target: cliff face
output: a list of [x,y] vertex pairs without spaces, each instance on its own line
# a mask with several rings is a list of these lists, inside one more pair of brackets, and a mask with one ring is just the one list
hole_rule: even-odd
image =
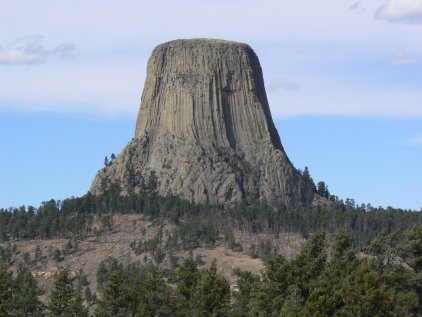
[[312,184],[306,183],[299,172],[293,167],[284,151],[270,113],[259,60],[251,48],[245,44],[219,40],[196,39],[192,40],[178,40],[162,44],[155,48],[149,60],[146,79],[134,138],[111,164],[97,173],[90,190],[96,195],[111,182],[118,182],[125,193],[147,186],[163,195],[175,195],[191,201],[229,204],[246,200],[259,200],[274,204],[285,204],[289,206],[309,205],[313,198]]

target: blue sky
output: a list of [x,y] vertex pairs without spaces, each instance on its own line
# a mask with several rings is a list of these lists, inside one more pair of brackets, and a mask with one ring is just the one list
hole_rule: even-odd
[[0,0],[0,178],[0,207],[36,204],[50,198],[61,199],[86,193],[95,173],[103,164],[104,156],[119,152],[132,137],[146,70],[146,64],[151,51],[159,43],[178,38],[209,37],[241,41],[250,44],[260,57],[273,117],[288,155],[297,168],[309,166],[315,181],[324,180],[332,192],[343,198],[354,198],[360,203],[418,209],[422,208],[422,86],[422,0],[373,0],[369,1],[305,0],[290,1],[262,0],[169,1],[101,0],[84,1],[44,0],[28,10],[27,1],[19,0],[10,1]]

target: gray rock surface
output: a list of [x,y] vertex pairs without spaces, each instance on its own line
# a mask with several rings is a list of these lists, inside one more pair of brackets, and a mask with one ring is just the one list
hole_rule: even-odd
[[232,204],[245,200],[249,201],[258,200],[273,204],[284,204],[290,207],[311,204],[313,197],[312,184],[307,183],[292,165],[284,151],[272,119],[266,95],[261,67],[255,52],[247,44],[213,39],[175,40],[159,45],[154,50],[148,62],[147,75],[137,122],[135,137],[111,164],[98,172],[91,186],[90,192],[98,194],[112,182],[118,182],[125,194],[146,186],[162,195],[174,195],[195,202]]

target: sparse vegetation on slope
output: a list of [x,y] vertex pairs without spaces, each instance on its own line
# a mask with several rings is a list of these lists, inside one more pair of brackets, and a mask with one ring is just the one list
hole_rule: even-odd
[[97,276],[100,287],[100,298],[96,299],[88,290],[84,292],[85,304],[82,299],[78,279],[67,271],[58,272],[54,278],[54,286],[45,306],[36,296],[40,291],[34,278],[26,271],[21,271],[16,275],[9,273],[6,266],[0,265],[0,316],[30,316],[89,316],[88,305],[93,316],[234,316],[242,317],[257,316],[419,316],[422,308],[422,295],[420,283],[422,276],[421,256],[422,252],[422,227],[415,227],[402,234],[380,235],[367,249],[368,255],[363,257],[357,254],[348,235],[341,231],[337,232],[331,241],[327,241],[325,233],[314,233],[297,256],[289,260],[279,255],[269,258],[261,276],[238,270],[239,279],[236,287],[231,290],[229,282],[217,272],[215,264],[200,271],[195,260],[190,256],[174,270],[166,270],[151,264],[139,264],[125,265],[114,260],[99,268]]

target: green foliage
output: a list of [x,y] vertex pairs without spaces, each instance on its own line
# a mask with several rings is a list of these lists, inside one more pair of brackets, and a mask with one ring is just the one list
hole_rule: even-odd
[[131,316],[134,314],[137,305],[136,294],[139,290],[139,285],[136,285],[121,265],[109,276],[107,283],[104,288],[103,297],[98,303],[97,309],[95,315],[104,317],[109,316]]
[[[171,272],[160,270],[145,254],[146,265],[135,264],[124,266],[113,259],[102,262],[98,268],[97,277],[101,300],[97,302],[96,316],[342,316],[418,316],[422,310],[422,213],[392,208],[374,208],[369,205],[357,206],[352,198],[344,202],[329,194],[327,186],[321,181],[315,191],[332,201],[330,205],[290,210],[282,206],[275,207],[262,204],[242,204],[228,208],[190,203],[175,197],[160,197],[154,193],[157,178],[153,174],[147,179],[137,179],[134,171],[134,180],[143,184],[145,190],[125,196],[120,196],[120,188],[114,184],[104,184],[105,192],[95,197],[89,193],[83,197],[67,199],[62,202],[52,200],[45,202],[37,209],[30,207],[0,209],[0,241],[30,239],[66,238],[68,242],[62,250],[56,249],[50,254],[57,261],[61,261],[63,256],[78,251],[78,239],[93,233],[93,218],[100,219],[100,229],[96,228],[98,235],[113,229],[113,214],[118,213],[137,213],[159,226],[164,222],[176,224],[174,232],[164,234],[160,228],[156,236],[147,237],[146,232],[130,245],[137,254],[145,252],[158,264],[168,255],[171,263]],[[67,271],[58,274],[45,312],[39,301],[36,281],[28,271],[17,272],[16,279],[7,269],[16,260],[16,247],[9,244],[0,248],[0,316],[41,316],[45,313],[50,316],[89,316],[81,298],[76,294],[85,290],[84,296],[88,304],[94,303],[95,299],[82,275],[77,282],[78,292],[73,289],[73,282]],[[184,261],[179,268],[174,250],[190,250],[200,246],[210,246],[223,240],[228,248],[238,247],[233,233],[238,231],[258,234],[277,235],[286,232],[298,233],[308,238],[300,253],[290,260],[279,255],[269,239],[264,239],[250,246],[249,252],[252,257],[260,257],[266,264],[260,277],[244,272],[239,272],[238,289],[231,296],[228,281],[217,272],[215,264],[201,272],[192,257]],[[45,258],[39,247],[34,254],[34,261],[41,261]],[[310,186],[315,186],[306,168],[303,174]],[[359,251],[364,251],[372,257],[356,256]],[[31,265],[29,254],[24,256],[27,265]]]
[[235,300],[232,306],[232,315],[236,317],[239,316],[247,316],[250,311],[250,302],[252,295],[256,290],[260,284],[260,280],[258,276],[254,276],[252,273],[239,271],[237,272],[238,278],[238,291],[233,294]]
[[105,285],[108,280],[110,275],[115,271],[120,268],[118,261],[114,258],[111,257],[106,260],[101,262],[97,269],[96,277],[97,281],[97,283],[100,289]]
[[36,279],[32,276],[31,272],[25,269],[19,271],[14,281],[14,310],[16,316],[43,316],[43,305],[38,298],[39,291]]
[[302,174],[303,179],[306,185],[313,189],[314,192],[316,192],[316,190],[314,182],[310,174],[309,170],[310,169],[306,166]]
[[73,288],[73,282],[68,271],[67,270],[60,272],[55,276],[54,283],[54,287],[50,295],[49,300],[47,307],[48,316],[53,317],[57,317],[64,316],[68,317],[72,316],[83,317],[88,316],[87,309],[83,305],[82,300],[79,295],[76,294]]
[[413,257],[412,266],[414,270],[418,273],[422,271],[422,227],[413,227],[407,234],[409,241],[409,245],[408,250],[412,257]]
[[92,292],[90,287],[86,287],[84,292],[84,296],[85,300],[88,304],[89,306],[93,304],[95,301],[94,294]]
[[0,245],[0,265],[4,265],[7,266],[11,265],[13,261],[14,248],[10,243],[5,247],[1,247]]
[[39,245],[38,245],[35,250],[34,255],[34,260],[37,261],[41,260],[42,256],[42,251]]
[[62,316],[65,317],[89,317],[88,310],[83,304],[83,300],[78,294],[69,304],[65,309],[63,312]]
[[[374,208],[368,204],[357,206],[353,199],[340,200],[334,196],[329,195],[327,187],[323,182],[319,182],[317,192],[333,201],[329,205],[289,210],[283,206],[273,207],[260,203],[244,203],[228,208],[190,203],[175,197],[161,197],[153,192],[156,177],[152,174],[150,178],[142,182],[143,190],[123,197],[117,184],[106,184],[105,190],[101,195],[95,196],[89,193],[82,197],[66,199],[62,201],[51,200],[42,203],[38,209],[23,206],[18,208],[0,209],[0,240],[26,239],[67,238],[73,243],[94,231],[92,227],[94,216],[98,215],[101,220],[101,227],[98,234],[112,229],[112,213],[141,213],[151,220],[167,220],[178,225],[172,239],[180,244],[187,250],[200,244],[211,245],[224,236],[228,247],[234,246],[235,242],[232,232],[236,230],[254,233],[264,233],[277,234],[285,232],[296,232],[306,236],[311,232],[324,231],[329,235],[342,228],[350,235],[354,246],[365,247],[381,232],[391,233],[395,231],[402,232],[416,225],[422,225],[422,213],[414,211],[390,208]],[[314,184],[306,168],[304,174],[310,183]],[[259,246],[256,245],[255,254],[260,256]],[[268,252],[263,252],[263,256],[267,258]]]
[[210,268],[205,271],[197,283],[193,296],[193,309],[196,316],[224,316],[228,315],[230,294],[230,286],[226,279],[222,275],[218,274],[215,262],[213,262]]
[[190,306],[192,296],[197,284],[200,277],[199,270],[198,272],[197,264],[192,257],[188,257],[176,272],[176,281],[177,289],[178,293],[182,296],[184,303],[185,308]]
[[0,316],[7,316],[10,311],[11,311],[13,303],[13,284],[12,273],[8,271],[8,270],[5,265],[0,265]]
[[388,288],[384,277],[377,267],[374,267],[372,261],[368,260],[363,260],[354,272],[347,277],[346,281],[340,291],[344,302],[344,307],[340,310],[353,316],[395,316],[394,312],[395,294],[394,290]]
[[160,269],[155,267],[151,267],[148,273],[144,286],[144,291],[141,295],[137,309],[136,317],[151,316],[185,316],[182,309],[180,309],[179,303],[176,294],[166,281],[165,273]]
[[[101,263],[97,273],[101,294],[94,315],[99,317],[118,316],[169,316],[182,317],[210,316],[261,317],[288,316],[292,317],[311,316],[419,316],[422,309],[422,275],[418,261],[422,236],[420,227],[415,227],[402,233],[382,234],[367,248],[374,256],[358,256],[351,239],[345,231],[339,231],[328,240],[324,231],[311,235],[297,256],[289,260],[280,255],[274,255],[266,261],[261,276],[255,276],[251,273],[238,271],[237,289],[231,294],[228,281],[218,273],[215,262],[207,269],[199,270],[192,254],[172,273],[150,264],[132,264],[125,266],[112,259]],[[38,298],[38,286],[29,271],[21,270],[15,277],[3,265],[0,269],[0,316],[71,316],[88,317],[88,312],[81,298],[74,289],[72,279],[67,271],[57,273],[46,311]],[[89,305],[96,300],[89,287],[85,287],[85,298]]]
[[321,181],[317,184],[317,193],[321,196],[326,198],[330,198],[330,193],[328,189],[328,186],[326,186],[325,182]]
[[287,278],[289,285],[295,285],[299,289],[301,296],[308,297],[312,286],[317,278],[319,277],[324,270],[327,259],[326,248],[326,241],[324,233],[316,233],[310,237],[300,254],[289,263],[289,269]]
[[61,249],[55,248],[53,251],[52,256],[54,260],[54,261],[59,262],[63,260],[62,253],[60,250]]

